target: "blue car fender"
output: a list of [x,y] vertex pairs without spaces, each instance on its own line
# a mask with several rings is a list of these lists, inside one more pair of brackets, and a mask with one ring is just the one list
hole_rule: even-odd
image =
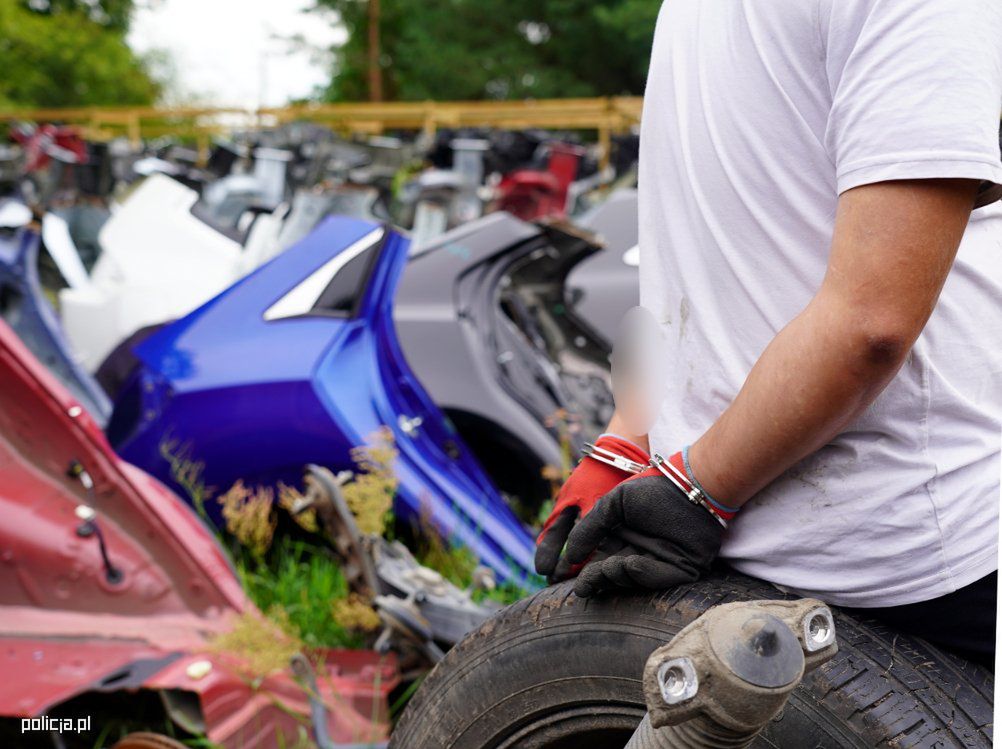
[[[304,465],[314,462],[337,471],[355,469],[350,453],[381,427],[390,428],[399,454],[395,467],[398,484],[395,511],[402,519],[426,517],[446,539],[465,544],[502,579],[524,583],[531,578],[534,542],[528,530],[518,521],[465,444],[410,370],[399,345],[393,323],[393,296],[409,251],[410,240],[387,226],[345,217],[332,217],[294,246],[184,318],[163,328],[134,349],[141,365],[117,399],[108,430],[109,439],[123,457],[176,487],[167,456],[172,446],[203,465],[203,483],[223,492],[239,479],[250,485],[298,484]],[[217,502],[208,501],[203,509],[213,521],[221,522]]]

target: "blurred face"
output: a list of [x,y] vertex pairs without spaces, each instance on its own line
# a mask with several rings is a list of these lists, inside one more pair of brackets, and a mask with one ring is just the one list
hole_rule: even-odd
[[624,316],[620,324],[612,356],[612,373],[613,391],[617,412],[633,435],[647,434],[655,423],[664,395],[665,365],[661,351],[665,344],[662,329],[651,312],[643,307],[635,307]]

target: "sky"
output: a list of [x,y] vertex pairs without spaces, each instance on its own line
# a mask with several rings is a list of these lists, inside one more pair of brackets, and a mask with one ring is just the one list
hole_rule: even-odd
[[314,50],[326,49],[344,38],[344,33],[330,17],[303,12],[311,0],[161,0],[149,8],[139,7],[129,35],[129,44],[139,52],[162,48],[170,54],[177,89],[167,94],[168,103],[195,101],[206,105],[256,107],[263,101],[264,106],[280,106],[295,98],[307,96],[329,80],[329,59],[281,39],[299,36]]

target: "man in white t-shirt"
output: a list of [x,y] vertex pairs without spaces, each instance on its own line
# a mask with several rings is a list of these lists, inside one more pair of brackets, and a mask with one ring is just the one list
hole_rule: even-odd
[[[1002,107],[1002,2],[987,0],[666,0],[658,21],[643,113],[640,162],[641,302],[660,323],[666,342],[659,352],[669,372],[659,417],[648,435],[629,434],[618,417],[567,482],[540,539],[536,566],[556,577],[587,561],[575,584],[579,596],[619,587],[663,588],[697,578],[718,555],[740,571],[837,605],[857,607],[988,663],[993,657],[1002,409],[1002,203],[989,203],[1002,183],[998,126]],[[671,457],[627,481],[647,452]]]

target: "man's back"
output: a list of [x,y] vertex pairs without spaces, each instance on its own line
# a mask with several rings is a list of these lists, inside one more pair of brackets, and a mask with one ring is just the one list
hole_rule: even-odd
[[[859,185],[894,179],[964,177],[1002,182],[997,138],[1002,80],[1002,9],[987,1],[902,0],[667,0],[660,17],[645,104],[641,156],[640,207],[642,303],[661,320],[667,335],[668,403],[650,436],[654,451],[698,438],[731,402],[764,348],[810,301],[825,277],[838,194]],[[862,418],[821,451],[799,464],[749,503],[725,540],[722,555],[743,571],[847,605],[888,606],[937,597],[995,570],[1002,411],[1002,208],[976,210],[937,308],[903,369]]]

